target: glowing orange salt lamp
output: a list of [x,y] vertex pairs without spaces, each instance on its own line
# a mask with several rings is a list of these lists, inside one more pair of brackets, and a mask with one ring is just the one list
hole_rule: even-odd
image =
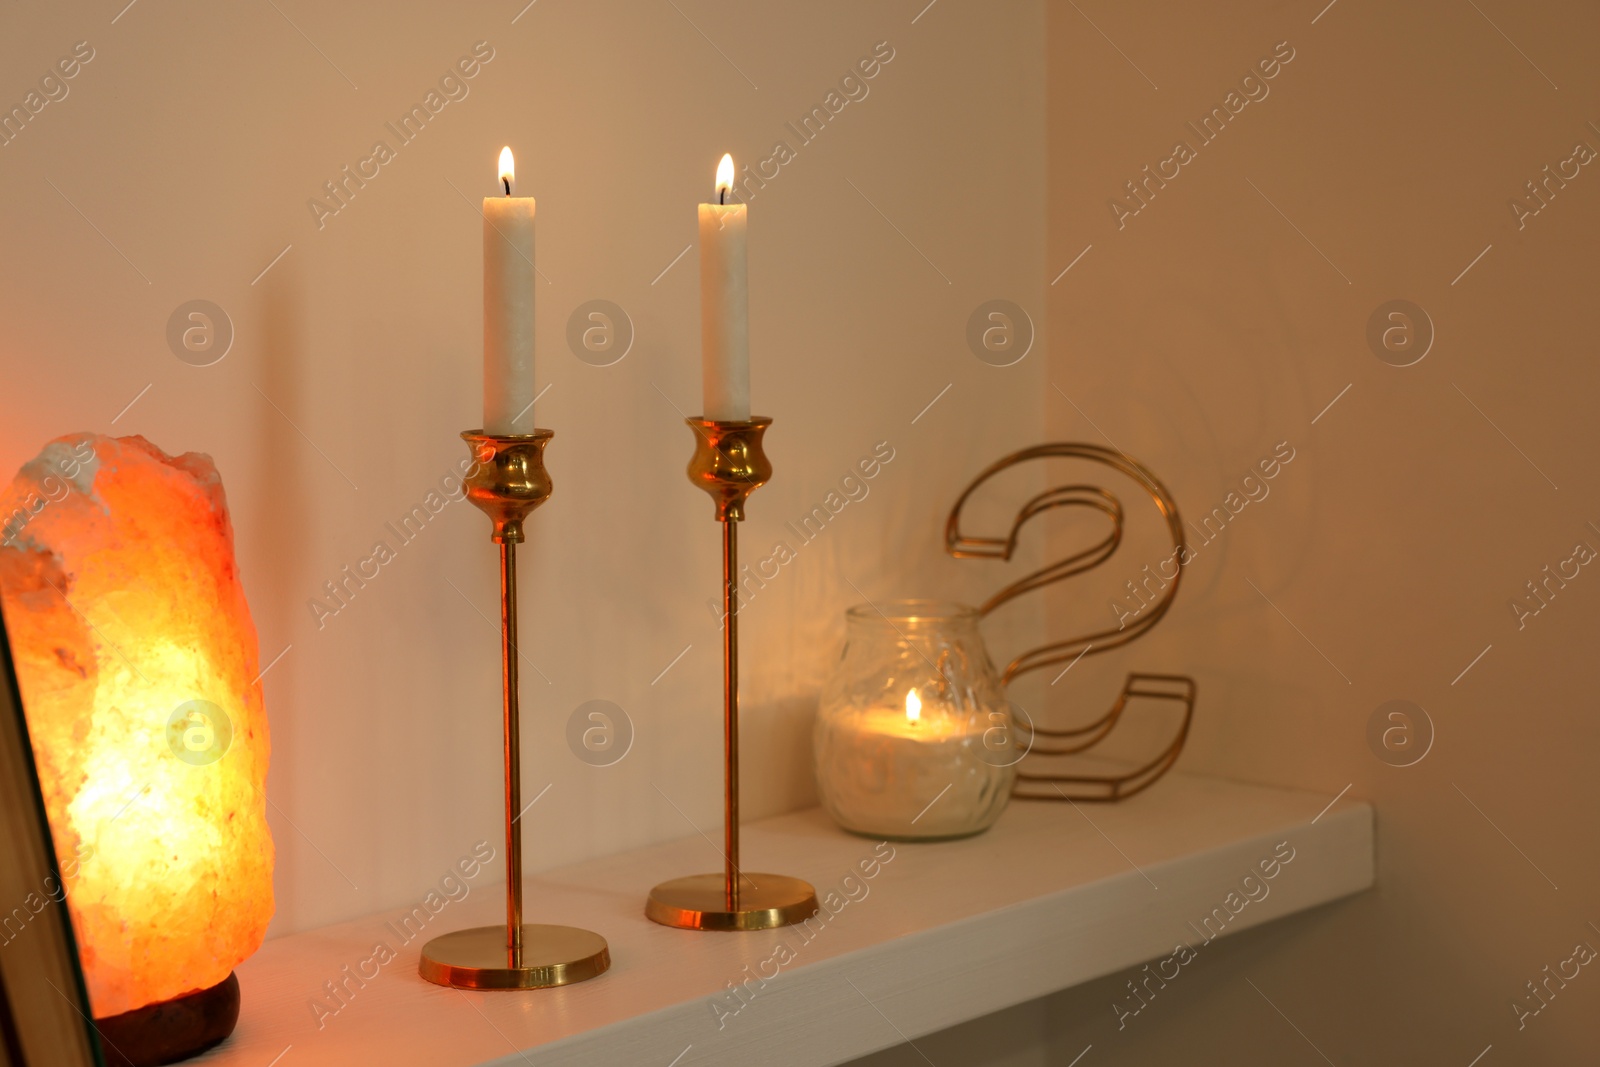
[[238,1016],[238,987],[232,969],[259,947],[273,911],[273,847],[265,814],[268,731],[259,678],[257,638],[234,561],[231,528],[219,476],[208,456],[169,457],[142,438],[75,435],[51,442],[0,495],[0,587],[41,783],[93,1006],[108,1063],[167,1063],[224,1040]]

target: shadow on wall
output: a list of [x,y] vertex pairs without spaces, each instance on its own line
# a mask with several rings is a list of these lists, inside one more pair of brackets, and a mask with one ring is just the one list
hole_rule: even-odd
[[[279,693],[291,691],[296,658],[291,654],[272,664],[295,628],[297,603],[291,592],[310,585],[305,517],[314,513],[306,468],[305,449],[293,426],[303,422],[303,369],[306,359],[299,269],[292,260],[281,265],[264,281],[259,301],[261,333],[256,419],[258,468],[251,472],[252,500],[272,502],[271,506],[253,508],[251,535],[259,545],[256,557],[266,565],[255,573],[242,575],[256,620],[262,668],[273,667],[272,687]],[[278,709],[271,717],[274,752],[293,751],[297,718]],[[269,764],[269,791],[278,807],[294,807],[295,778],[271,770],[281,762]],[[279,884],[293,884],[297,878],[298,849],[278,849]],[[276,811],[268,810],[277,840],[289,832]],[[289,894],[280,894],[280,901],[293,900]]]

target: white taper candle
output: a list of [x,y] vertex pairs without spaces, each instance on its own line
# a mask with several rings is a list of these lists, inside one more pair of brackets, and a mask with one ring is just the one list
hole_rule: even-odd
[[724,155],[717,171],[717,202],[699,205],[703,387],[703,418],[722,421],[747,421],[750,417],[747,251],[747,205],[731,202],[734,171],[731,155]]
[[508,146],[500,154],[500,176],[504,195],[483,198],[483,226],[484,432],[492,434],[526,434],[533,430],[535,319],[535,198],[510,196],[514,183],[514,161]]

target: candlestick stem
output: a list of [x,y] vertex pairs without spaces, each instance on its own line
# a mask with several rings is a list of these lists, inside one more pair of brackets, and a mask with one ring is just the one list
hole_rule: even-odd
[[522,861],[521,836],[518,826],[521,810],[519,675],[517,660],[517,618],[516,543],[507,539],[500,543],[503,682],[504,782],[506,805],[507,902],[507,939],[508,967],[522,968]]
[[731,912],[739,910],[739,770],[737,532],[737,523],[725,517],[722,521],[723,539],[723,616],[725,755],[725,892],[727,909]]

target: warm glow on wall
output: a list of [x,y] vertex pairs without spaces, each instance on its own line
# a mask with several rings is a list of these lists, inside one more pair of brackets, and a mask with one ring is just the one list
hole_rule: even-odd
[[75,435],[52,442],[0,495],[0,585],[45,800],[68,892],[95,1015],[102,1018],[218,984],[259,946],[273,911],[273,847],[265,817],[264,785],[269,749],[256,635],[235,565],[231,527],[219,477],[209,458],[194,453],[171,459],[142,439]]

